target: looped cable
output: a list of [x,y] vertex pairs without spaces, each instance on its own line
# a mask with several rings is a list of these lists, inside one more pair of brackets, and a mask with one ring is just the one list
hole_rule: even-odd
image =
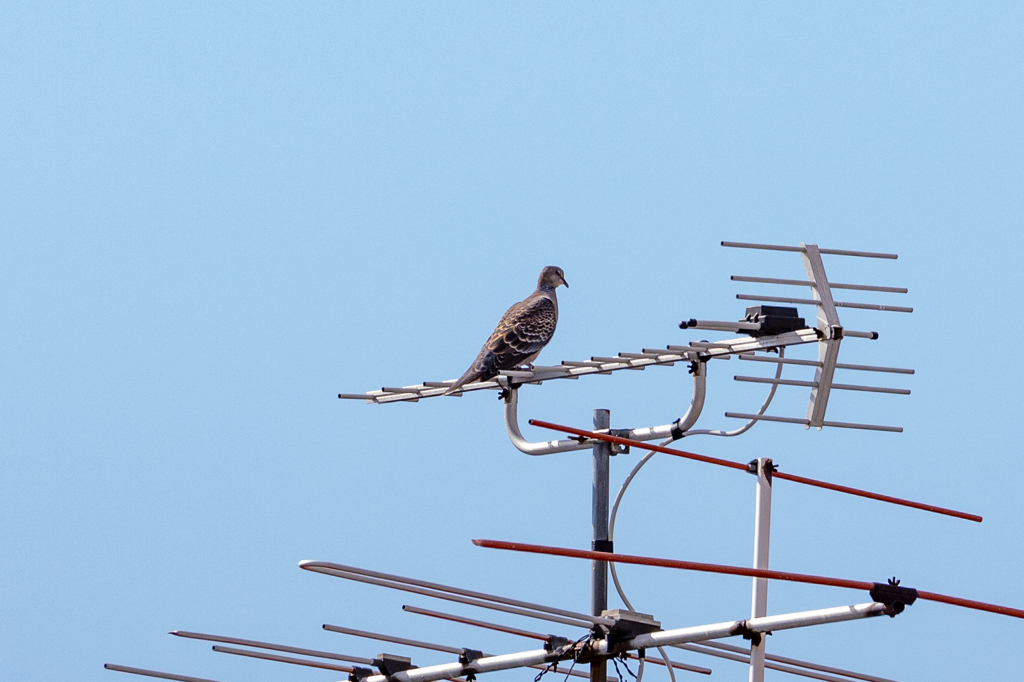
[[[610,514],[608,538],[609,542],[614,541],[614,531],[616,518],[620,503],[626,490],[641,468],[657,453],[652,451],[643,457],[636,465],[624,481],[617,495]],[[754,426],[758,420],[752,419],[746,425],[731,431],[707,430],[689,431],[678,433],[673,432],[671,437],[663,441],[660,445],[666,447],[676,440],[687,436],[700,435],[711,435],[729,437],[741,435]],[[609,562],[608,566],[617,592],[626,607],[632,611],[636,611],[622,589],[614,562]],[[756,416],[761,416],[771,404],[779,384],[775,383],[771,388]],[[663,659],[672,682],[676,682],[674,672],[667,653],[663,647],[657,647]],[[777,367],[775,378],[777,380],[781,378],[784,365],[780,362]],[[780,360],[784,358],[785,348],[781,346],[778,350]],[[643,671],[643,659],[638,670],[642,676]]]

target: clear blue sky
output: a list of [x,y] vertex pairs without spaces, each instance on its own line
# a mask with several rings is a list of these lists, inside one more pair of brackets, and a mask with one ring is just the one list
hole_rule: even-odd
[[[584,547],[589,543],[590,460],[585,453],[528,459],[509,445],[493,393],[383,407],[336,400],[335,394],[459,376],[505,308],[529,293],[542,266],[555,263],[567,272],[558,333],[539,361],[549,364],[713,336],[677,330],[681,318],[737,319],[743,311],[729,274],[803,276],[796,256],[735,252],[717,246],[724,239],[898,252],[895,263],[826,261],[834,280],[908,286],[910,296],[869,299],[914,306],[914,315],[843,312],[848,327],[877,329],[881,340],[844,342],[845,360],[915,367],[916,376],[890,379],[913,395],[836,398],[831,419],[902,424],[902,436],[764,425],[732,441],[692,438],[690,449],[743,462],[766,453],[790,471],[983,514],[982,525],[777,484],[771,566],[869,581],[896,575],[922,589],[1024,607],[1020,356],[1024,195],[1024,15],[1017,3],[663,4],[105,3],[4,2],[0,18],[0,678],[87,682],[129,679],[101,668],[109,661],[235,682],[289,679],[329,682],[341,674],[233,658],[164,634],[179,627],[357,654],[410,653],[421,666],[448,658],[324,633],[324,621],[495,651],[531,648],[529,641],[431,622],[399,611],[400,604],[440,605],[302,572],[302,558],[340,561],[583,610],[589,605],[586,563],[478,550],[468,540],[485,537]],[[922,602],[898,617],[775,634],[768,650],[902,680],[1010,679],[1018,674],[1023,621]],[[679,461],[654,460],[623,503],[616,543],[620,551],[740,565],[751,562],[753,480]],[[690,392],[684,367],[524,388],[521,415],[587,426],[593,407],[610,408],[615,427],[661,424],[680,416]],[[632,567],[621,572],[636,606],[674,627],[740,618],[749,612],[749,580]],[[722,412],[756,410],[764,389],[731,381],[744,367],[713,365],[704,428],[734,427]],[[864,596],[836,589],[772,585],[768,610],[775,613],[852,603]],[[717,680],[746,679],[743,666],[678,652],[678,659],[712,666]],[[773,413],[801,415],[805,393],[788,388]],[[612,462],[613,488],[633,465],[635,453]]]

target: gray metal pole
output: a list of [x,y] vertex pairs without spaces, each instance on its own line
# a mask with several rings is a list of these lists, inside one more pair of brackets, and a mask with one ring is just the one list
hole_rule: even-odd
[[[611,452],[611,443],[601,442],[593,446],[592,532],[592,550],[597,551],[613,551],[608,538],[609,510],[609,460]],[[607,607],[608,583],[608,571],[607,562],[596,561],[592,563],[591,598],[591,615],[599,616]],[[607,662],[601,659],[590,664],[590,682],[607,682]],[[593,413],[593,425],[595,430],[610,429],[610,411],[605,409],[596,409]]]

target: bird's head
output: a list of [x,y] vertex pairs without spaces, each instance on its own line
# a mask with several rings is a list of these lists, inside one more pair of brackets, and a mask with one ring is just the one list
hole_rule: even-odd
[[549,288],[553,290],[560,285],[569,286],[564,277],[564,272],[560,267],[552,266],[547,266],[542,271],[538,280],[538,289]]

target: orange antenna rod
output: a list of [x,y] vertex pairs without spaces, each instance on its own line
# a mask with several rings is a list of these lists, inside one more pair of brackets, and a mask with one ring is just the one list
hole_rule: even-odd
[[[480,547],[601,561],[642,565],[779,580],[871,591],[885,585],[877,583],[763,569],[749,568],[681,560],[677,560],[555,547],[503,541],[475,539],[472,543]],[[1024,619],[1024,610],[907,588],[896,588],[915,593],[917,598],[949,604]]]
[[[792,481],[798,483],[876,500],[981,523],[984,517],[969,513],[881,494],[777,471],[773,471],[772,478]],[[533,419],[528,421],[533,426],[560,431],[582,437],[643,449],[749,472],[747,465],[727,460],[640,442],[603,433],[589,431]]]

